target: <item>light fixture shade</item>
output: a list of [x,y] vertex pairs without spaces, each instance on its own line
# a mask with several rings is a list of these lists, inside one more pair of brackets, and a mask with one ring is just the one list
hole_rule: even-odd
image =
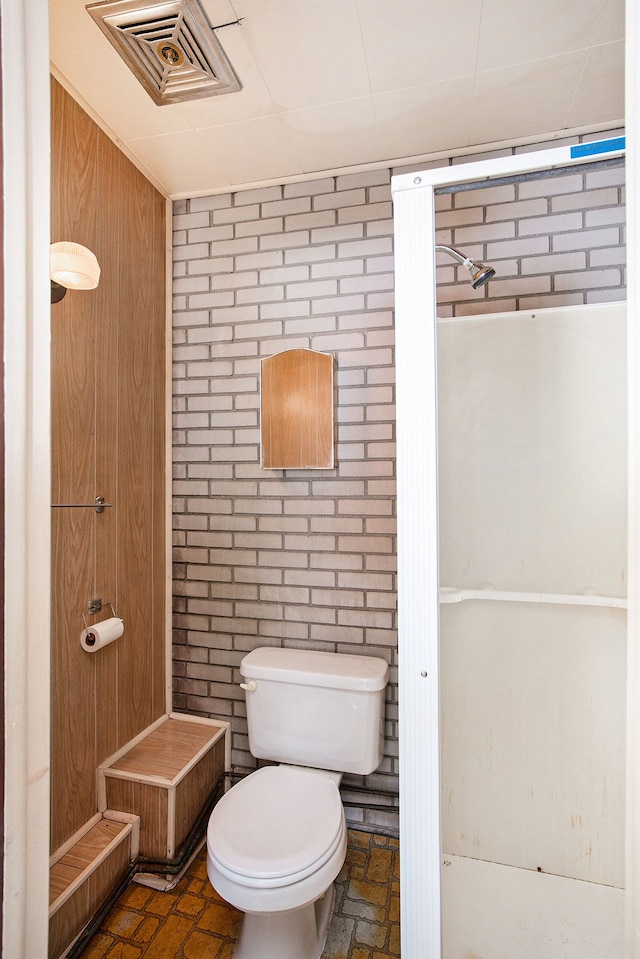
[[93,252],[78,243],[63,241],[51,244],[50,251],[50,277],[52,281],[66,288],[80,290],[89,290],[97,287],[100,275],[100,267],[96,257]]

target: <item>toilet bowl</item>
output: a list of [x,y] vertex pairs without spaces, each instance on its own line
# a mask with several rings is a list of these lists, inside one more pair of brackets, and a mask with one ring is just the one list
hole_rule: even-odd
[[212,885],[225,900],[245,914],[234,952],[235,959],[320,959],[333,906],[333,883],[344,862],[347,844],[346,824],[335,776],[318,771],[281,765],[263,767],[242,780],[221,799],[211,815],[207,832],[207,872]]

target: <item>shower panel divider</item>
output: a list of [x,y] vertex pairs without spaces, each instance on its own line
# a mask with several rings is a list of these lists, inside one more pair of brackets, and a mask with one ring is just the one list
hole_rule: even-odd
[[439,959],[442,953],[441,838],[438,516],[437,464],[438,460],[434,194],[438,187],[482,182],[575,165],[624,153],[624,138],[499,158],[395,176],[392,180],[395,239],[397,430],[399,662],[401,934],[403,956]]

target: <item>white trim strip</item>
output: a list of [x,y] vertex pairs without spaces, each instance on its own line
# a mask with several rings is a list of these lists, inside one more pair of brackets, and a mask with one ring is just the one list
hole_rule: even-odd
[[534,603],[552,605],[563,605],[627,609],[627,600],[624,598],[585,594],[562,594],[504,591],[488,589],[471,589],[441,586],[440,591],[440,604],[458,603],[468,600],[492,601],[526,603]]
[[439,707],[439,656],[437,445],[434,226],[434,191],[425,189],[413,193],[401,192],[394,197],[395,237],[397,452],[398,501],[398,587],[399,727],[403,732],[399,741],[402,953],[408,957],[439,959],[441,950]]
[[627,701],[626,832],[625,959],[637,959],[640,953],[640,699],[637,692],[640,687],[640,516],[640,332],[638,322],[640,303],[640,212],[638,141],[640,133],[640,76],[637,53],[640,43],[640,5],[632,0],[625,5],[626,11],[626,106],[630,148],[627,160],[627,261],[628,266],[627,319],[629,474],[628,525],[628,589],[629,607],[627,657]]
[[50,151],[48,5],[46,0],[0,0],[3,86],[4,295],[5,485],[5,715],[5,785],[3,870],[4,915],[1,950],[3,956],[47,956],[50,769],[50,605],[51,559],[50,536],[50,332],[51,316],[49,270]]

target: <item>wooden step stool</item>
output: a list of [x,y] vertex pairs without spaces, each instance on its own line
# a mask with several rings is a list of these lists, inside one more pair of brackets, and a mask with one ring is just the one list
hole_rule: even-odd
[[98,767],[98,808],[116,810],[140,816],[140,832],[139,855],[144,858],[171,860],[175,858],[225,770],[229,768],[230,746],[228,733],[229,723],[175,713],[164,716]]

